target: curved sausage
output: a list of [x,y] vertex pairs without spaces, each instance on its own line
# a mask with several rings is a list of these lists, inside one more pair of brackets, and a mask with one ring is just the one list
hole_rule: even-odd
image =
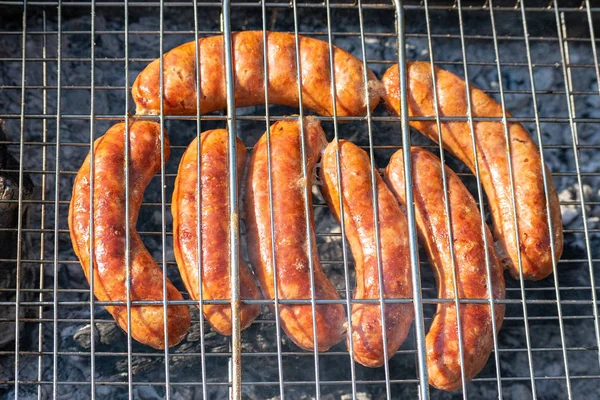
[[[379,281],[377,255],[377,248],[371,178],[371,164],[367,153],[351,142],[340,140],[339,145],[342,191],[344,212],[345,232],[355,260],[356,278],[356,288],[354,292],[354,299],[379,299]],[[383,294],[385,298],[412,298],[412,287],[406,218],[394,197],[376,171],[376,184],[383,284]],[[354,357],[357,362],[368,367],[377,367],[383,365],[385,357],[381,321],[381,308],[379,304],[353,304],[352,309],[352,333]],[[385,318],[387,345],[387,359],[391,358],[406,338],[413,319],[413,306],[409,303],[387,303],[385,307]],[[340,220],[339,185],[337,170],[336,143],[332,142],[326,148],[323,156],[321,172],[322,190],[330,209],[338,221]]]
[[[119,123],[110,128],[104,135],[95,141],[94,168],[94,294],[99,301],[126,301],[125,224],[125,123]],[[160,126],[156,123],[147,121],[137,121],[130,126],[129,190],[130,254],[131,301],[163,301],[163,274],[143,243],[135,228],[145,188],[161,166]],[[79,259],[86,277],[89,282],[90,254],[90,160],[88,154],[75,179],[68,217],[71,239],[75,253]],[[163,306],[147,305],[141,306],[131,305],[131,336],[138,341],[158,349],[165,348]],[[190,324],[189,308],[184,305],[169,305],[167,309],[168,325],[168,345],[173,346],[180,342],[188,331]],[[122,329],[127,330],[127,306],[105,306]],[[183,299],[179,291],[167,280],[167,297],[169,301]],[[169,143],[165,131],[165,161],[169,154]]]
[[[200,139],[201,162],[200,167],[201,216],[200,220],[202,257],[200,266],[198,260],[198,190],[198,138],[189,145],[181,159],[173,193],[172,203],[174,246],[175,257],[185,286],[193,299],[199,300],[199,268],[202,268],[202,295],[204,300],[215,300],[230,299],[229,240],[229,218],[228,157],[227,130],[219,129],[202,132]],[[224,335],[230,335],[232,330],[231,321],[231,306],[227,304],[203,305],[204,316],[212,327],[218,332]],[[240,257],[239,266],[240,298],[244,300],[261,298],[250,269]],[[240,308],[241,329],[248,327],[260,313],[260,304],[248,305],[242,304]],[[238,139],[237,150],[237,173],[239,178],[243,175],[246,157],[245,145]]]
[[[235,101],[237,108],[265,104],[263,59],[263,31],[245,31],[232,34],[232,51],[235,82]],[[196,115],[196,45],[194,41],[175,47],[163,56],[164,83],[164,114]],[[338,47],[333,48],[336,88],[337,116],[359,116],[366,114],[368,104],[373,110],[380,100],[380,83],[372,72],[368,71],[370,93],[368,103],[364,97],[363,62]],[[321,40],[299,36],[303,106],[323,115],[333,115],[333,110],[330,87],[329,44]],[[277,32],[267,32],[267,49],[269,80],[269,103],[298,107],[298,94],[295,35]],[[226,108],[225,62],[223,36],[201,38],[198,43],[200,72],[201,114]],[[136,114],[156,114],[160,111],[159,92],[160,66],[158,59],[148,65],[137,77],[132,88],[132,95],[137,107]]]
[[[303,138],[298,121],[278,121],[270,127],[273,213],[275,261],[272,257],[272,239],[269,199],[269,188],[267,150],[267,135],[263,135],[254,147],[248,169],[246,187],[246,224],[248,235],[248,249],[251,263],[258,277],[265,298],[274,300],[275,292],[273,273],[276,266],[279,299],[294,300],[311,299],[309,257],[313,258],[315,299],[339,300],[340,296],[321,268],[317,250],[310,188],[313,184],[313,176],[316,164],[327,142],[319,121],[306,119],[304,124],[305,132],[307,180],[302,174],[303,160],[301,152],[301,142]],[[280,304],[279,309],[282,326],[287,335],[301,348],[309,350],[314,349],[314,342],[311,304]],[[315,312],[318,350],[325,351],[342,340],[344,332],[345,313],[342,304],[317,304]],[[307,237],[304,192],[307,185],[309,189],[310,219],[310,237]],[[308,240],[311,240],[313,252],[308,255]]]
[[[445,167],[453,242],[449,244],[449,237],[440,159],[427,151],[413,146],[411,153],[415,215],[419,236],[434,270],[440,299],[455,299],[452,259],[449,246],[453,245],[457,284],[460,299],[489,299],[487,281],[487,270],[483,237],[481,233],[481,221],[476,202],[454,172]],[[439,389],[451,391],[461,388],[461,378],[456,307],[453,303],[439,303],[431,326],[426,338],[427,364],[430,384]],[[468,382],[484,367],[493,348],[493,335],[491,307],[487,303],[460,304],[460,318],[463,347],[465,378]],[[393,155],[385,172],[385,180],[403,207],[406,207],[403,156],[399,150]],[[502,268],[492,247],[491,235],[486,225],[493,299],[505,299],[505,286]],[[505,304],[495,304],[496,329],[500,329],[505,311]]]
[[[519,278],[518,257],[520,247],[523,275],[525,279],[536,280],[543,279],[552,273],[552,252],[550,246],[550,235],[539,150],[524,127],[517,123],[508,123],[513,171],[516,211],[513,206],[509,173],[507,145],[504,134],[504,127],[502,121],[477,121],[473,123],[481,182],[488,198],[493,219],[496,252],[513,277]],[[408,107],[410,116],[435,117],[435,104],[433,98],[433,84],[430,64],[422,62],[408,63]],[[467,104],[465,82],[452,73],[436,68],[437,93],[440,117],[467,117]],[[475,164],[469,123],[465,121],[442,121],[442,145],[475,172]],[[563,246],[562,224],[557,192],[547,171],[549,192],[548,200],[554,238],[556,260],[561,257]],[[502,117],[501,106],[479,89],[471,87],[472,117]],[[397,114],[399,110],[398,66],[393,66],[384,74],[383,81],[386,91],[385,100],[388,108]],[[410,121],[410,125],[437,143],[438,135],[436,121]],[[515,242],[514,210],[517,216],[519,241]]]

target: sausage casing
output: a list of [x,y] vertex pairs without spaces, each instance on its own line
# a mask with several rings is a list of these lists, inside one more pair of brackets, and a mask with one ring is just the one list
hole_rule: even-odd
[[[263,31],[245,31],[232,34],[232,46],[236,107],[242,107],[265,104],[263,59]],[[195,115],[197,111],[196,58],[196,42],[189,42],[173,49],[163,55],[164,85],[164,114]],[[337,113],[338,116],[366,115],[367,106],[373,109],[380,100],[380,83],[372,72],[368,71],[369,100],[365,100],[365,85],[363,79],[363,62],[335,45],[333,49]],[[323,115],[333,115],[330,78],[329,44],[321,40],[299,36],[303,106]],[[298,91],[295,35],[277,32],[266,32],[267,42],[269,103],[298,107]],[[212,36],[198,40],[200,73],[201,113],[207,113],[226,108],[225,61],[222,36]],[[136,114],[157,114],[160,109],[160,98],[159,87],[160,69],[159,60],[154,60],[137,76],[132,88],[132,95],[137,107]]]
[[[301,152],[302,136],[299,121],[278,121],[270,127],[273,215],[274,232],[271,231],[267,147],[267,135],[263,135],[254,147],[247,173],[246,190],[246,224],[248,235],[248,250],[251,263],[258,277],[265,298],[275,299],[274,272],[276,268],[278,295],[280,299],[295,300],[311,299],[309,257],[313,257],[314,299],[340,300],[340,296],[321,268],[316,244],[311,191],[315,167],[322,151],[327,144],[325,135],[318,121],[306,119],[304,123],[306,151],[306,180],[303,174],[303,158]],[[281,324],[286,333],[299,347],[309,350],[314,348],[312,304],[283,304],[279,306]],[[325,351],[343,339],[345,314],[342,304],[316,304],[315,314],[318,350]],[[304,190],[309,185],[310,223],[310,238],[307,233],[304,197]],[[274,237],[275,261],[272,256],[272,233]],[[312,243],[312,254],[308,253],[308,240]]]
[[[172,206],[175,257],[184,283],[192,298],[199,299],[199,267],[202,271],[202,296],[204,300],[217,300],[230,299],[229,232],[228,145],[228,130],[218,129],[202,132],[200,139],[201,162],[200,169],[200,187],[201,199],[198,205],[198,138],[194,139],[185,152],[181,159],[173,193]],[[203,309],[205,318],[216,331],[224,335],[231,335],[231,306],[227,304],[204,304]],[[240,256],[239,265],[240,299],[244,300],[261,298],[251,271]],[[248,305],[243,303],[240,308],[241,329],[248,327],[260,313],[260,304]],[[237,139],[237,177],[243,176],[247,150],[241,140]],[[201,255],[201,264],[198,263],[198,207],[200,207]]]
[[[548,171],[549,199],[545,196],[540,155],[540,150],[520,123],[508,123],[511,154],[509,161],[503,123],[499,121],[475,121],[473,125],[481,182],[488,198],[493,219],[496,252],[513,277],[519,278],[518,255],[520,250],[524,278],[534,280],[543,279],[552,273],[553,266],[546,203],[548,201],[555,247],[555,258],[560,258],[563,247],[562,223],[557,192]],[[433,83],[430,64],[422,62],[408,63],[407,73],[408,85],[408,107],[410,116],[435,117],[435,105],[433,95]],[[452,73],[436,68],[437,97],[439,102],[439,117],[466,117],[468,113],[466,86],[464,81]],[[468,121],[441,121],[443,146],[463,162],[474,172],[475,166],[470,127]],[[502,117],[502,107],[482,91],[471,86],[472,117]],[[386,89],[385,101],[389,109],[399,113],[399,98],[398,67],[393,65],[384,75],[383,82]],[[438,141],[436,121],[410,121],[411,125],[433,141]],[[508,162],[512,162],[516,211],[513,206]],[[515,239],[514,212],[516,212],[518,229],[518,243]]]
[[[125,179],[125,123],[119,123],[112,127],[94,143],[94,196],[93,200],[94,236],[94,295],[101,301],[126,301],[126,282]],[[138,121],[130,126],[129,190],[130,262],[130,293],[132,301],[163,301],[163,273],[144,245],[135,228],[145,188],[161,166],[160,126],[154,122]],[[90,281],[90,158],[88,154],[75,179],[68,217],[71,238],[74,250],[81,263],[86,278]],[[165,348],[163,305],[131,305],[131,336],[138,341],[158,349]],[[188,331],[190,324],[189,308],[184,305],[169,305],[167,309],[168,325],[168,345],[172,346],[180,342]],[[105,306],[123,330],[127,330],[127,307],[120,306]],[[181,293],[167,280],[167,300],[183,300]],[[164,145],[165,161],[169,154],[169,143],[165,132]]]
[[[342,189],[345,234],[349,242],[355,262],[356,274],[356,288],[354,292],[354,299],[378,299],[380,290],[378,270],[377,250],[380,243],[383,284],[383,295],[386,299],[393,298],[412,298],[412,287],[406,218],[393,195],[376,171],[376,183],[379,229],[379,244],[376,239],[376,231],[371,179],[371,164],[367,153],[351,142],[339,140],[341,179],[338,181],[336,151],[338,147],[335,142],[330,143],[324,151],[321,171],[322,191],[334,216],[339,220],[341,215],[339,202],[340,180]],[[353,304],[352,309],[352,342],[355,360],[364,366],[375,367],[383,365],[386,355],[383,348],[383,336],[381,318],[381,309],[379,304]],[[384,306],[387,343],[387,358],[392,357],[406,337],[413,319],[413,306],[409,303],[389,303]]]
[[[449,243],[441,162],[434,154],[413,146],[411,153],[415,215],[420,238],[434,270],[440,299],[455,299],[453,269],[450,245],[454,248],[454,263],[460,299],[489,299],[484,241],[481,232],[481,220],[476,202],[455,173],[445,167],[447,181],[451,228],[453,243]],[[430,384],[440,389],[452,391],[461,388],[461,376],[456,307],[453,303],[440,303],[426,338],[427,364]],[[490,304],[472,303],[460,305],[460,320],[464,355],[465,380],[469,381],[484,367],[493,348],[492,314]],[[386,181],[402,205],[406,208],[403,155],[399,150],[392,157],[385,173]],[[505,299],[505,286],[502,268],[492,247],[491,235],[486,225],[493,299]],[[495,304],[496,329],[500,328],[505,312],[505,304]]]

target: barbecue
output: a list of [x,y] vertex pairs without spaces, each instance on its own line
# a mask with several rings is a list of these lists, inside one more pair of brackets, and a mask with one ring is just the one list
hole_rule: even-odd
[[[8,176],[22,192],[0,200],[18,219],[0,230],[10,235],[10,251],[1,250],[0,266],[11,275],[2,285],[0,325],[10,331],[0,343],[0,394],[17,398],[93,397],[162,398],[417,398],[579,398],[595,392],[600,375],[600,342],[595,275],[597,265],[599,173],[596,159],[600,72],[594,28],[600,11],[591,1],[422,1],[237,2],[25,2],[0,1],[0,116],[6,127],[0,146],[12,162],[0,164],[0,176]],[[285,298],[244,300],[244,306],[261,306],[261,315],[243,331],[237,304],[232,308],[231,336],[218,335],[200,310],[231,305],[230,300],[196,300],[179,274],[173,243],[172,195],[181,158],[192,141],[209,129],[228,129],[229,165],[236,165],[235,146],[246,145],[248,153],[271,126],[299,120],[303,131],[318,121],[329,142],[348,140],[364,151],[385,179],[391,156],[410,156],[413,145],[439,156],[467,188],[482,215],[480,227],[496,221],[479,170],[469,169],[459,159],[412,128],[462,123],[474,133],[480,124],[502,124],[504,134],[521,124],[541,150],[541,159],[548,167],[541,187],[547,196],[555,185],[562,215],[564,242],[549,234],[549,257],[542,274],[529,274],[528,266],[506,273],[506,295],[473,299],[438,299],[433,273],[418,235],[411,195],[405,201],[412,298],[391,300],[388,305],[409,304],[415,318],[401,347],[378,368],[367,368],[356,362],[342,337],[326,351],[317,351],[317,342],[300,347],[286,334],[277,310],[291,304]],[[108,301],[93,296],[95,281],[88,282],[69,238],[68,214],[75,178],[94,142],[120,121],[125,134],[136,124],[155,124],[159,148],[171,150],[162,159],[164,166],[150,181],[142,200],[137,225],[125,230],[129,242],[134,229],[163,274],[159,286],[166,288],[170,280],[183,299],[158,294],[155,300]],[[375,85],[362,85],[358,112],[345,112],[342,96],[337,108],[311,103],[306,91],[283,87],[305,100],[301,108],[274,99],[235,104],[234,70],[235,32],[254,32],[256,41],[267,38],[267,31],[287,36],[292,47],[305,39],[322,41],[333,55],[333,44],[359,60],[360,82],[372,79],[361,62],[380,80],[391,66],[398,65],[398,104],[406,105],[411,96],[410,61],[422,61],[453,73],[497,102],[500,112],[491,116],[414,115],[408,108],[365,107],[365,99],[382,94]],[[505,313],[501,328],[491,336],[490,355],[480,374],[458,382],[458,391],[446,392],[429,385],[426,339],[437,306],[482,304]],[[135,80],[150,63],[166,64],[166,53],[183,44],[221,36],[225,101],[205,112],[198,97],[182,112],[169,112],[163,105],[144,112]],[[339,298],[334,300],[308,299],[301,303],[311,309],[329,303],[339,304],[348,320],[353,306],[365,300],[353,299],[356,262],[326,199],[316,187],[307,187],[302,196],[313,201],[316,253]],[[188,308],[192,322],[186,335],[174,346],[142,344],[126,332],[130,310],[148,306],[165,309]],[[252,254],[246,211],[229,219],[230,239],[231,297],[236,304],[242,292],[237,272]],[[238,192],[239,171],[228,168],[228,205],[245,204],[246,182]],[[119,308],[126,316],[117,324],[105,307]],[[163,74],[158,74],[158,96],[170,85]],[[547,204],[547,225],[561,226]],[[318,85],[327,92],[335,83],[327,80]],[[513,263],[509,246],[501,262]],[[513,179],[508,184],[514,192],[523,181]],[[382,293],[370,302],[379,306],[385,298]],[[200,90],[199,75],[190,78]]]

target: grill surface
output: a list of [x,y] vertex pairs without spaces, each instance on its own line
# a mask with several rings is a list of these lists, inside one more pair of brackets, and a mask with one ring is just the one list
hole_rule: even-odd
[[[2,270],[0,281],[0,394],[13,397],[136,398],[223,398],[237,394],[250,398],[436,398],[578,398],[599,396],[600,364],[596,282],[600,239],[600,138],[593,129],[600,123],[599,68],[593,27],[600,14],[592,1],[539,0],[399,2],[333,0],[329,2],[188,2],[0,2],[0,117],[6,121],[8,140],[3,142],[20,161],[19,178],[29,175],[37,186],[33,198],[13,200],[25,214],[16,227],[1,230],[19,234],[17,257],[0,259]],[[194,324],[183,344],[160,352],[132,341],[93,297],[71,246],[66,218],[73,180],[92,142],[110,126],[133,113],[129,86],[146,64],[177,45],[200,37],[250,29],[268,29],[312,36],[328,40],[366,61],[379,77],[392,63],[423,59],[456,73],[503,102],[515,121],[522,122],[542,148],[561,200],[566,248],[553,276],[535,283],[507,279],[506,318],[485,369],[460,392],[447,393],[427,388],[423,340],[438,301],[431,270],[413,242],[414,281],[417,318],[407,341],[384,368],[368,369],[353,363],[343,342],[324,354],[299,351],[281,331],[265,300],[261,317],[239,336],[222,337],[203,324],[201,312],[192,307]],[[147,190],[137,226],[145,244],[178,288],[182,289],[172,250],[170,199],[179,158],[189,143],[200,131],[226,126],[251,147],[272,122],[298,110],[279,106],[236,109],[231,102],[226,113],[194,117],[160,116],[173,144],[171,159]],[[391,154],[411,142],[438,152],[440,148],[379,108],[365,118],[321,118],[329,140],[346,137],[368,150],[378,167],[385,166]],[[340,292],[346,309],[352,304],[353,264],[341,233],[320,196],[315,193],[318,250],[327,273]],[[488,209],[475,177],[448,154],[445,161],[458,173],[477,199],[483,198],[483,211]],[[244,255],[243,224],[241,238],[231,235]]]

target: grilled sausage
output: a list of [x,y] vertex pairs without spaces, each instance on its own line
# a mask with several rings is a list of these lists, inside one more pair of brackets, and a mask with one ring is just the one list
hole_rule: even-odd
[[[440,299],[455,299],[453,269],[450,246],[453,245],[456,280],[460,299],[489,299],[484,241],[481,232],[481,221],[476,202],[454,172],[446,168],[451,229],[453,242],[449,244],[449,237],[440,160],[431,153],[414,146],[411,150],[415,215],[419,236],[434,270]],[[426,338],[427,364],[430,384],[440,389],[451,391],[461,388],[461,378],[456,307],[453,303],[440,303]],[[487,304],[460,304],[460,321],[463,344],[465,378],[468,382],[484,367],[493,348],[493,335],[491,307]],[[403,156],[399,150],[393,155],[385,172],[385,180],[403,207],[406,207]],[[486,225],[493,299],[505,299],[505,286],[502,268],[492,247],[491,235]],[[496,328],[500,328],[505,312],[505,304],[497,304],[495,308]]]
[[[94,295],[101,301],[126,301],[126,285],[125,176],[125,123],[119,123],[112,127],[94,143],[94,196],[93,200],[94,236]],[[131,301],[163,301],[163,276],[161,270],[144,245],[135,228],[145,189],[154,175],[161,167],[160,126],[154,122],[140,121],[130,125],[129,191],[130,255]],[[79,259],[86,277],[89,282],[90,258],[90,159],[88,154],[75,179],[68,217],[71,239],[75,253]],[[158,349],[165,348],[163,305],[131,305],[131,336],[138,341]],[[191,325],[188,307],[183,305],[169,305],[167,309],[168,327],[168,345],[173,346],[182,340]],[[127,307],[120,306],[105,306],[123,330],[127,330]],[[183,300],[181,293],[167,280],[167,300]],[[169,154],[168,138],[165,131],[165,160]]]
[[[509,161],[503,123],[499,121],[478,121],[473,123],[481,181],[487,195],[493,220],[496,252],[513,277],[519,278],[518,256],[520,251],[524,279],[536,280],[543,279],[552,273],[552,255],[546,203],[549,205],[556,259],[561,257],[563,246],[562,225],[558,197],[552,178],[548,179],[549,199],[545,197],[539,149],[523,126],[517,123],[508,123],[511,154]],[[408,111],[411,116],[435,117],[435,106],[433,95],[433,84],[430,64],[421,62],[408,63]],[[465,82],[452,73],[436,68],[437,93],[440,117],[465,117],[468,115]],[[469,123],[465,121],[441,121],[443,146],[468,166],[471,170],[476,171]],[[502,117],[501,106],[481,90],[471,87],[472,117]],[[398,67],[393,65],[384,75],[383,82],[386,89],[385,99],[387,106],[392,112],[399,113],[399,98]],[[438,141],[436,121],[410,121],[411,125],[432,140]],[[512,162],[516,211],[513,206],[508,162]],[[517,215],[518,243],[515,239],[514,211]]]
[[[175,257],[184,283],[192,298],[199,299],[199,267],[202,271],[202,296],[204,300],[215,300],[230,299],[229,244],[229,218],[228,159],[227,131],[223,129],[202,132],[200,139],[201,162],[200,167],[200,204],[198,205],[198,138],[194,140],[188,147],[181,159],[175,185],[172,202],[174,245]],[[231,307],[227,304],[203,305],[204,316],[216,331],[224,335],[230,335],[232,330],[231,321]],[[251,271],[240,257],[239,262],[240,299],[258,299],[260,295]],[[241,329],[247,328],[260,313],[260,305],[244,305],[240,306]],[[243,175],[246,157],[245,145],[238,138],[236,147],[237,173],[239,178]],[[198,206],[200,206],[201,255],[201,264],[198,263]]]
[[[263,59],[263,31],[245,31],[232,34],[232,49],[236,107],[242,107],[265,104]],[[196,43],[192,41],[175,48],[163,55],[164,85],[164,114],[195,115],[197,102],[196,83]],[[341,49],[334,46],[333,52],[334,62],[337,116],[366,115],[367,105],[372,109],[380,102],[380,83],[372,72],[368,70],[370,94],[368,101],[364,98],[363,62]],[[327,42],[299,35],[303,106],[323,115],[333,115],[330,78],[329,47]],[[297,79],[295,35],[277,32],[267,32],[267,45],[269,92],[269,103],[298,107],[299,100]],[[198,55],[200,70],[201,114],[226,108],[225,62],[223,36],[201,38],[198,43]],[[148,65],[137,77],[132,88],[132,95],[137,107],[136,114],[157,114],[160,109],[160,96],[159,89],[160,67],[158,59]]]
[[[302,135],[298,121],[280,121],[270,126],[271,166],[267,158],[267,135],[263,135],[254,148],[248,169],[246,187],[246,224],[248,235],[248,249],[251,263],[258,277],[265,298],[275,299],[274,274],[275,269],[279,299],[294,300],[311,299],[309,257],[312,257],[314,272],[314,299],[336,300],[340,298],[335,288],[321,269],[317,250],[312,207],[310,211],[310,238],[307,233],[304,197],[305,187],[309,188],[308,204],[312,205],[311,187],[316,164],[326,144],[325,135],[318,121],[306,119],[304,124],[306,151],[306,180],[303,175],[303,159],[301,151]],[[280,304],[279,310],[282,327],[287,334],[299,347],[309,350],[314,349],[314,342],[311,304]],[[344,310],[342,304],[317,304],[315,311],[318,350],[325,351],[342,340],[344,332]],[[273,232],[271,232],[268,168],[272,170]],[[308,240],[312,243],[313,254],[308,253]],[[273,244],[275,255],[275,261],[272,256]]]
[[[371,179],[371,165],[367,153],[351,142],[339,140],[341,179],[338,181],[336,152],[338,147],[334,141],[328,145],[323,155],[321,172],[322,190],[331,211],[339,222],[341,213],[339,200],[340,180],[342,189],[345,231],[355,260],[356,276],[356,288],[354,292],[354,299],[378,299],[380,289],[377,256],[377,248],[381,247],[381,265],[383,281],[383,294],[385,298],[412,298],[412,288],[406,218],[393,195],[376,171],[376,183],[379,229],[379,243],[377,242]],[[379,304],[353,304],[352,309],[352,334],[354,358],[358,363],[370,367],[383,366],[386,355],[383,346],[383,336],[381,318],[381,309]],[[387,342],[387,358],[391,358],[406,338],[413,318],[413,305],[408,303],[385,304],[385,323]]]

